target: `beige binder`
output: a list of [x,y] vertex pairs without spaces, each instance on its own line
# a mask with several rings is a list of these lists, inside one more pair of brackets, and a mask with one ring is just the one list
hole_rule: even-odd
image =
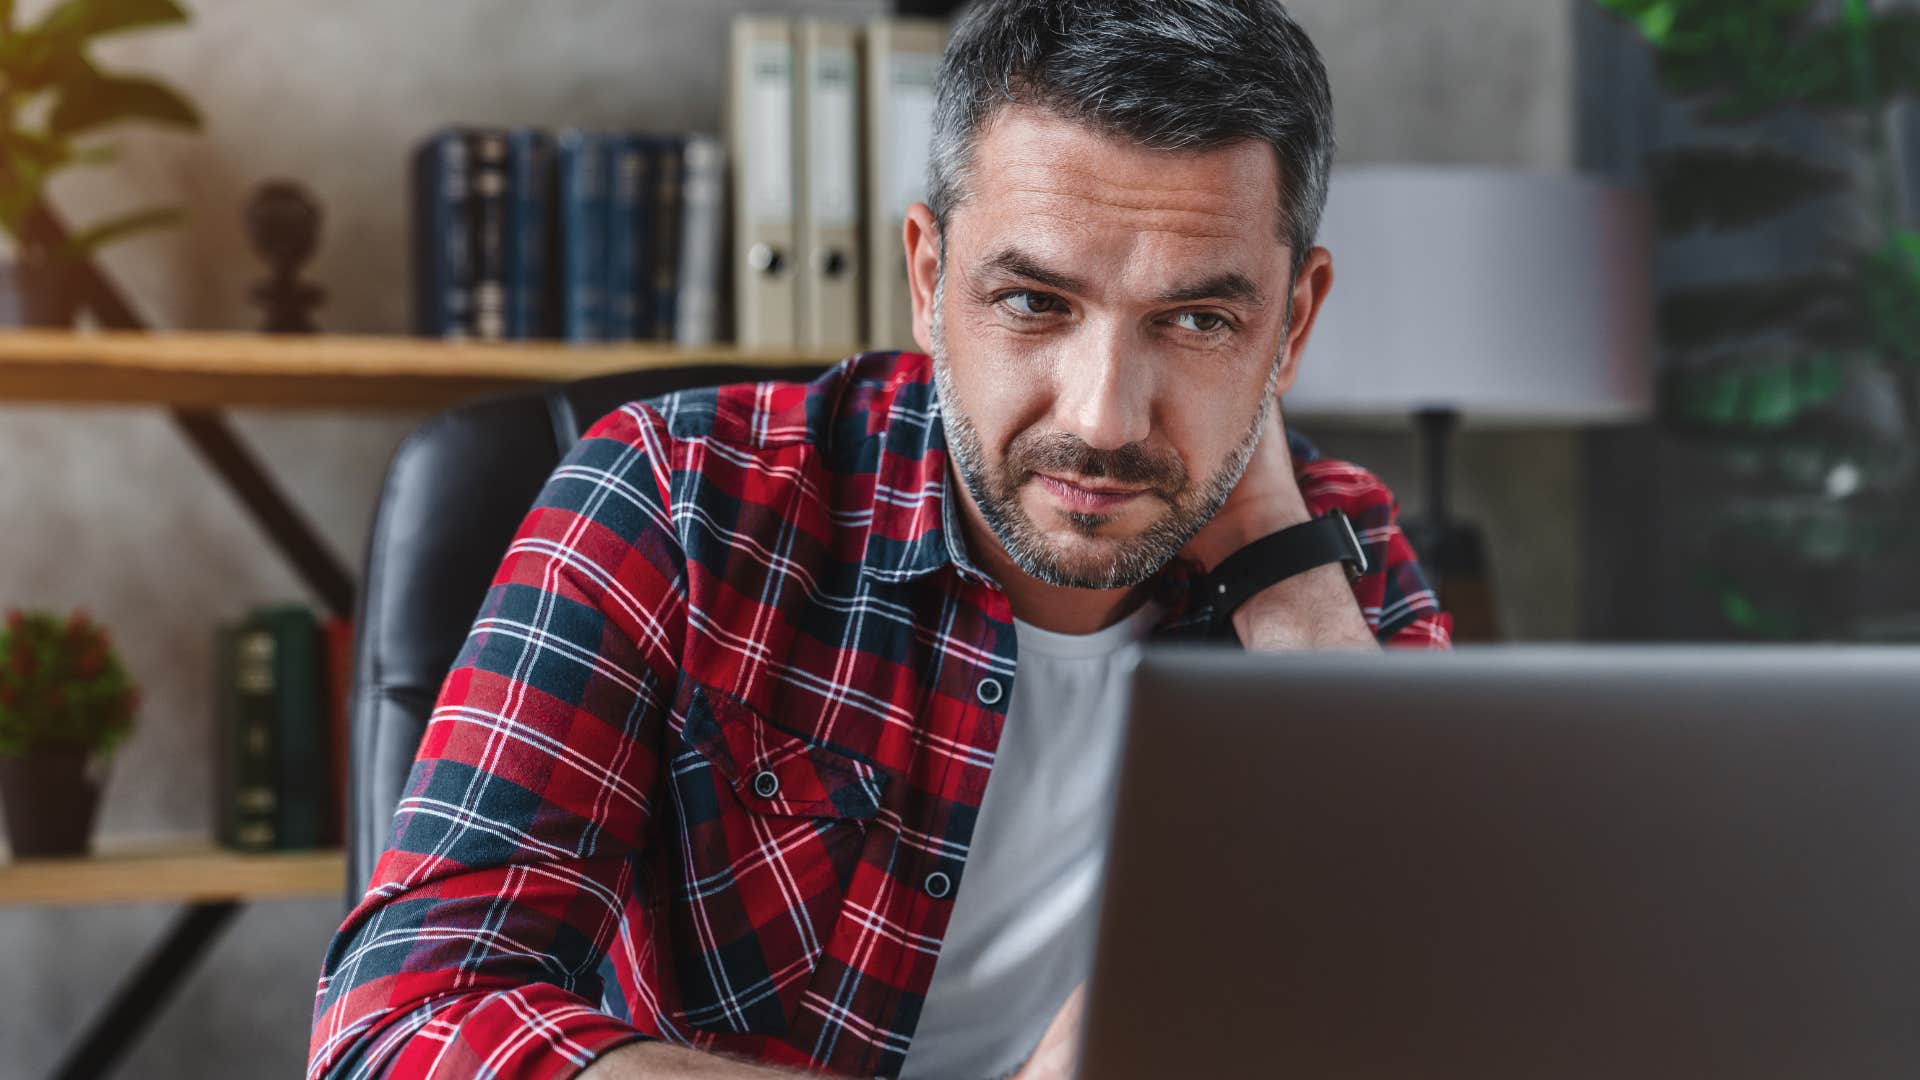
[[794,52],[791,26],[786,18],[741,16],[732,21],[729,93],[729,141],[735,169],[733,204],[734,293],[737,343],[743,349],[790,350],[796,346],[796,269]]
[[861,315],[865,257],[860,238],[861,182],[858,28],[809,18],[795,25],[798,86],[799,186],[798,337],[801,348],[814,351],[856,350],[864,337]]
[[950,28],[942,21],[881,18],[868,23],[865,53],[865,123],[867,134],[866,237],[868,294],[866,340],[870,348],[915,350],[907,264],[902,239],[906,209],[925,198],[927,164],[938,68]]

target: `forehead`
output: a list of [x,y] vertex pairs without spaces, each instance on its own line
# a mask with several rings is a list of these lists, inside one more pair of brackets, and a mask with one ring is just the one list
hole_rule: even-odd
[[954,216],[966,218],[966,231],[992,235],[995,239],[1032,238],[1035,233],[1086,240],[1121,235],[1162,246],[1203,248],[1220,255],[1224,246],[1270,253],[1280,249],[1280,170],[1276,154],[1266,142],[1250,139],[1200,151],[1171,151],[1146,147],[1124,137],[1111,135],[1038,107],[1016,105],[1003,108],[992,118],[975,147],[966,197]]

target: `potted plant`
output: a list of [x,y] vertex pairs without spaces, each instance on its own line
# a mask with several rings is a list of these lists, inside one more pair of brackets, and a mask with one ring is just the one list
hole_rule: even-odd
[[84,854],[88,849],[105,771],[111,752],[130,734],[141,695],[116,655],[106,631],[80,610],[63,620],[52,613],[9,611],[0,638],[0,787],[12,849],[15,857]]
[[101,246],[145,230],[177,223],[183,215],[174,209],[150,209],[114,218],[65,237],[46,215],[48,183],[64,169],[105,164],[115,159],[113,147],[79,142],[116,122],[137,122],[197,131],[201,121],[194,107],[175,92],[153,80],[103,71],[88,54],[98,38],[137,29],[187,22],[188,14],[172,0],[62,0],[29,25],[15,26],[14,0],[0,0],[0,226],[15,242],[23,323],[38,326],[70,326],[76,307],[76,269]]
[[[1920,521],[1920,425],[1920,230],[1900,194],[1907,181],[1895,147],[1900,108],[1920,94],[1920,10],[1863,0],[1599,0],[1600,7],[1628,22],[1654,51],[1658,77],[1697,126],[1690,142],[1654,153],[1646,162],[1663,233],[1679,242],[1772,229],[1808,208],[1830,214],[1819,259],[1794,273],[1754,274],[1736,264],[1715,280],[1690,279],[1661,298],[1660,331],[1667,353],[1661,396],[1662,420],[1706,465],[1698,561],[1701,583],[1735,636],[1770,639],[1910,639],[1920,634],[1920,592],[1907,541]],[[1762,121],[1791,111],[1818,118],[1817,135],[1792,150],[1768,144]]]

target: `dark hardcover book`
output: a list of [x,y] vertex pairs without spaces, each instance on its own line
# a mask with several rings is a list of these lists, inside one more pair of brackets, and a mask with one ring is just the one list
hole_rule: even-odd
[[414,328],[417,334],[430,337],[467,337],[472,331],[473,263],[468,222],[471,185],[466,137],[457,129],[446,129],[426,139],[415,150],[411,164],[413,199],[413,248],[415,292]]
[[547,270],[553,216],[551,195],[553,139],[541,130],[522,128],[511,131],[508,141],[509,179],[509,218],[507,230],[507,338],[523,340],[545,337],[552,333]]
[[258,627],[272,638],[274,687],[272,692],[276,849],[310,849],[322,846],[330,800],[330,750],[324,706],[323,649],[318,619],[310,609],[296,605],[278,605],[257,610],[248,621],[248,628]]
[[495,129],[480,129],[467,132],[468,158],[471,167],[470,238],[474,269],[472,328],[474,338],[489,341],[505,340],[508,330],[507,302],[509,197],[509,145],[507,132]]
[[270,629],[250,622],[220,626],[216,632],[216,671],[217,719],[220,731],[216,790],[221,793],[219,837],[223,845],[240,850],[265,851],[276,846],[277,812],[274,733],[277,690],[276,642]]
[[654,240],[649,279],[642,287],[642,302],[652,305],[651,340],[671,343],[675,338],[680,280],[680,265],[684,228],[684,200],[687,138],[675,136],[661,140],[658,146],[654,170]]
[[606,291],[608,308],[606,340],[627,342],[641,337],[647,332],[639,302],[643,254],[649,250],[650,231],[645,194],[650,185],[651,149],[648,139],[633,136],[609,136],[603,145],[611,184],[607,210]]
[[324,621],[326,699],[325,704],[329,753],[327,814],[321,840],[327,847],[338,847],[344,843],[347,805],[349,754],[349,728],[354,631],[352,620],[336,616]]
[[557,270],[560,311],[558,336],[569,341],[588,342],[605,340],[606,207],[605,156],[601,151],[602,139],[590,133],[572,129],[561,132],[556,140],[555,185],[559,222],[560,251]]

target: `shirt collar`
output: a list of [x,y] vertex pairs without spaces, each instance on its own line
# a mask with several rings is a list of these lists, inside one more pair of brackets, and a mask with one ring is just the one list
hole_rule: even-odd
[[902,353],[884,387],[866,406],[879,415],[869,416],[869,431],[879,442],[870,522],[862,562],[862,574],[879,580],[901,583],[926,577],[950,565],[987,584],[994,584],[968,557],[956,499],[951,497],[949,455],[930,358],[922,354]]

